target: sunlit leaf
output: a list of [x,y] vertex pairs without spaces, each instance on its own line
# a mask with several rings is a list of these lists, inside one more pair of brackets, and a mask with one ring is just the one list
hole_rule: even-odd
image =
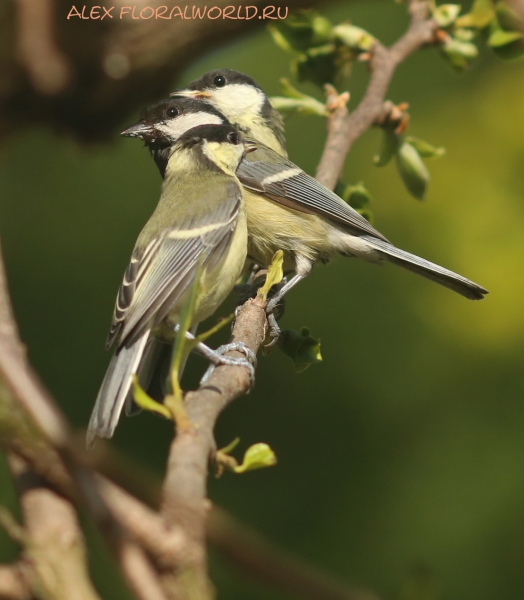
[[273,257],[271,265],[269,266],[264,285],[258,290],[258,297],[265,300],[272,286],[280,283],[283,277],[283,263],[284,255],[282,250],[278,250]]
[[502,29],[497,29],[490,34],[488,41],[488,45],[494,48],[505,46],[511,43],[524,38],[524,34],[520,32],[516,31],[506,31]]
[[471,61],[478,57],[478,49],[476,45],[470,42],[464,42],[454,38],[451,38],[441,47],[444,54],[455,68],[459,70],[465,69]]
[[400,147],[396,155],[396,161],[398,170],[402,180],[407,189],[416,199],[423,200],[426,194],[427,186],[430,176],[429,171],[414,146],[405,141]]
[[138,377],[135,375],[133,376],[132,393],[133,399],[137,406],[143,410],[159,414],[167,419],[172,419],[172,415],[167,407],[151,398],[141,387],[138,381]]
[[482,29],[488,25],[493,18],[495,13],[492,0],[475,0],[471,9],[470,12],[465,15],[458,17],[455,21],[455,27],[465,28],[472,27],[479,29]]
[[341,24],[333,28],[333,35],[344,44],[350,48],[365,51],[369,50],[375,41],[375,38],[365,30],[359,27],[349,24]]
[[373,160],[376,166],[381,167],[387,165],[398,149],[399,143],[399,136],[390,129],[382,129],[381,144],[379,154],[375,156]]
[[242,464],[234,468],[235,473],[240,473],[263,468],[273,466],[277,463],[277,458],[270,446],[264,443],[257,443],[248,448],[244,456]]
[[423,140],[419,138],[414,137],[410,136],[406,136],[405,141],[412,145],[417,151],[421,157],[426,158],[437,158],[443,156],[446,152],[445,148],[441,147],[436,147]]
[[461,5],[457,4],[444,4],[437,7],[433,12],[433,17],[439,26],[444,28],[450,26],[455,20],[458,16],[461,10]]

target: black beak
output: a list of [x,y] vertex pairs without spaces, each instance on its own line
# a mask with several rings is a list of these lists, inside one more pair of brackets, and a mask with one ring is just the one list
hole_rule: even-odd
[[152,127],[140,121],[137,123],[129,127],[119,134],[126,137],[138,137],[144,140],[151,135],[152,131]]

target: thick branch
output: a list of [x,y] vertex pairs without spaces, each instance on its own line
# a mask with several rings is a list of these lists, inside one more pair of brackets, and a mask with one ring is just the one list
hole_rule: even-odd
[[17,484],[25,534],[27,541],[24,546],[24,556],[31,569],[30,580],[33,584],[35,595],[41,595],[58,600],[101,600],[92,584],[88,573],[84,538],[74,508],[69,501],[47,488],[44,481],[32,472],[27,463],[17,455],[10,453],[8,457],[9,468]]
[[21,564],[17,563],[16,564],[6,565],[0,565],[0,600],[32,600],[32,595],[25,573],[26,569]]
[[[234,399],[248,392],[250,384],[248,372],[243,367],[222,366],[217,368],[203,387],[186,395],[185,402],[186,412],[192,426],[178,432],[171,445],[163,491],[162,507],[161,511],[167,521],[180,526],[190,542],[180,572],[184,581],[183,599],[190,588],[197,588],[203,599],[213,597],[208,584],[205,543],[205,531],[206,515],[209,508],[206,491],[206,484],[209,458],[214,450],[214,425],[219,415]],[[236,318],[231,341],[241,341],[256,353],[264,338],[266,325],[265,302],[256,299],[245,302]],[[231,356],[244,356],[237,352],[231,352]]]
[[361,101],[355,110],[349,114],[345,105],[340,106],[328,117],[327,124],[328,135],[324,150],[316,174],[316,179],[333,190],[342,172],[346,157],[354,142],[373,125],[383,112],[383,106],[389,85],[396,69],[409,55],[419,48],[432,42],[438,27],[435,21],[428,18],[429,9],[427,0],[415,0],[410,3],[411,23],[409,29],[393,46],[387,48],[377,41],[371,50],[370,66],[371,76],[367,89]]

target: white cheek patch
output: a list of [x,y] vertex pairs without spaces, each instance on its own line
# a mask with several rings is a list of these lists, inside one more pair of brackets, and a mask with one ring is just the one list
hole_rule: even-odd
[[230,120],[247,112],[259,115],[265,100],[265,97],[262,91],[250,85],[242,84],[229,84],[222,88],[217,88],[212,90],[208,90],[212,96],[209,101]]
[[224,121],[217,115],[205,112],[199,112],[184,114],[157,125],[156,129],[169,138],[174,143],[178,138],[191,129],[202,125],[213,124],[222,124]]

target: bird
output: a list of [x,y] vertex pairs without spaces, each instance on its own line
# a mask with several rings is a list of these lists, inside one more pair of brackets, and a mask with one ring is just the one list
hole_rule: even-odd
[[[268,302],[267,310],[270,315],[284,295],[309,273],[316,262],[327,263],[337,255],[356,257],[378,265],[385,260],[418,274],[473,300],[481,300],[488,291],[474,282],[441,266],[396,247],[346,202],[275,150],[263,144],[245,124],[248,120],[243,120],[246,138],[256,144],[257,149],[242,158],[236,174],[245,189],[248,235],[248,257],[261,266],[267,267],[276,251],[281,249],[284,254],[284,271],[294,274]],[[139,122],[122,132],[123,136],[140,137],[145,141],[162,175],[165,168],[166,147],[157,144],[148,131],[162,131],[162,140],[174,142],[187,128],[204,123],[229,123],[228,117],[217,108],[217,102],[210,103],[209,98],[202,100],[191,95],[174,96],[144,109]],[[260,88],[249,83],[247,76],[243,81],[232,85],[255,88],[248,93],[240,93],[241,97],[264,94]],[[274,339],[279,333],[274,319],[271,326]],[[226,102],[221,95],[220,105],[234,105],[234,98]],[[199,79],[207,86],[208,74]],[[221,94],[228,91],[228,83],[221,88]],[[228,72],[221,70],[210,73],[216,78],[216,73]],[[264,101],[259,101],[258,106],[265,106]]]
[[216,69],[191,82],[183,89],[174,91],[172,95],[190,97],[206,101],[214,107],[242,132],[264,144],[282,156],[287,157],[284,123],[281,113],[272,106],[270,100],[259,85],[249,76],[241,72],[229,69]]
[[[165,157],[164,177],[159,203],[138,238],[118,293],[106,349],[115,346],[115,351],[101,386],[88,427],[87,442],[91,447],[96,437],[112,437],[132,385],[133,377],[140,372],[141,362],[147,369],[157,340],[173,341],[181,312],[197,278],[199,285],[192,327],[211,315],[230,292],[243,270],[247,252],[247,228],[243,189],[235,174],[243,155],[256,149],[254,143],[247,141],[231,124],[203,124],[179,136],[175,143],[170,142]],[[200,343],[198,349],[214,364],[241,364],[253,372],[254,354],[241,344],[226,345],[215,351]],[[246,358],[223,357],[224,352],[233,349],[244,351]],[[158,131],[149,143],[161,145],[166,143]]]

